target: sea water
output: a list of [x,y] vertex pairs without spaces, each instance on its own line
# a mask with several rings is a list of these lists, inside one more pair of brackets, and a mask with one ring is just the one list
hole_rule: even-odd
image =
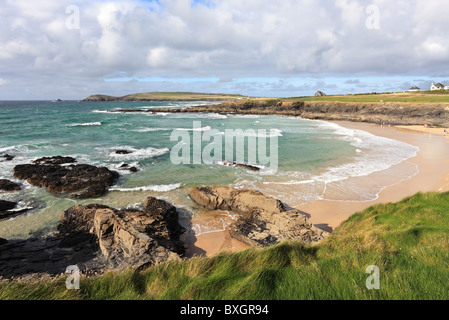
[[[101,203],[118,208],[139,207],[148,195],[168,200],[182,211],[185,224],[189,225],[189,217],[199,212],[187,195],[192,186],[227,186],[256,189],[294,206],[322,199],[346,201],[367,201],[375,199],[383,188],[416,174],[417,167],[412,165],[399,172],[388,170],[416,155],[419,148],[402,142],[372,135],[364,131],[347,129],[335,124],[323,121],[313,121],[295,117],[263,115],[233,115],[213,113],[164,113],[144,112],[122,113],[119,109],[187,108],[211,103],[205,102],[152,102],[0,101],[0,155],[10,154],[16,157],[11,161],[4,161],[0,156],[0,178],[11,180],[22,184],[22,191],[13,193],[0,192],[0,199],[19,202],[19,207],[33,208],[23,215],[0,221],[0,237],[10,239],[53,233],[63,211],[75,204]],[[273,173],[226,166],[219,162],[212,164],[190,164],[174,165],[169,153],[177,142],[170,140],[173,130],[192,130],[194,122],[199,122],[202,131],[217,130],[224,135],[226,129],[256,130],[265,129],[276,136],[278,144],[278,170]],[[107,167],[120,173],[120,178],[104,197],[98,199],[76,200],[60,195],[56,195],[13,178],[14,165],[29,163],[40,157],[58,155],[76,157],[77,162]],[[216,227],[191,225],[191,229],[214,231],[225,227],[234,216],[221,217]],[[384,179],[373,181],[362,179],[376,172],[383,173]],[[119,169],[125,163],[138,169],[136,173]],[[129,150],[129,154],[116,154],[116,150]]]

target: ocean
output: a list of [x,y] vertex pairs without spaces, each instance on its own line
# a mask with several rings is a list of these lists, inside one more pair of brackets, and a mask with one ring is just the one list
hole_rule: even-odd
[[[318,200],[365,201],[376,199],[380,191],[388,186],[409,178],[417,173],[417,167],[410,163],[393,172],[390,168],[405,163],[419,151],[417,147],[398,141],[376,136],[363,131],[348,129],[333,123],[284,116],[232,115],[213,113],[152,113],[146,112],[124,113],[116,111],[121,109],[187,108],[211,103],[205,102],[150,102],[0,101],[0,179],[9,179],[22,185],[22,191],[13,193],[0,192],[0,199],[19,202],[19,206],[30,208],[25,214],[0,221],[0,238],[15,239],[53,233],[63,211],[75,204],[101,203],[118,208],[137,207],[149,196],[154,196],[168,201],[181,209],[187,226],[197,233],[219,231],[236,217],[222,217],[219,224],[203,225],[189,225],[190,217],[197,214],[197,208],[192,204],[187,195],[190,188],[196,186],[218,185],[257,189],[266,194],[278,198],[292,207]],[[277,170],[255,163],[263,170],[255,171],[240,167],[226,166],[223,162],[237,159],[227,159],[224,148],[220,160],[213,163],[190,163],[174,164],[171,151],[179,142],[171,139],[174,130],[187,132],[191,135],[210,132],[225,136],[227,130],[251,130],[256,133],[257,138],[276,138],[277,148]],[[60,195],[55,195],[13,177],[14,165],[29,163],[42,156],[73,156],[77,162],[107,167],[120,173],[120,178],[104,197],[98,199],[76,200]],[[131,172],[121,168],[123,164],[136,167],[138,172]],[[7,153],[16,157],[11,161],[3,161],[1,156]],[[128,150],[129,154],[116,154],[116,150]],[[260,137],[260,130],[266,130],[267,135]],[[369,179],[374,173],[382,179]],[[192,148],[192,159],[196,151]]]

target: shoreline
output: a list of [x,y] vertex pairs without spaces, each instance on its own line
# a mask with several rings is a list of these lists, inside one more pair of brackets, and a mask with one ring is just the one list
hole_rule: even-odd
[[[346,121],[328,121],[349,129],[362,130],[375,135],[407,143],[419,147],[420,151],[413,157],[387,170],[397,171],[409,164],[416,166],[418,172],[409,178],[384,187],[378,194],[377,199],[365,201],[318,200],[313,202],[294,207],[308,216],[310,222],[322,229],[331,232],[354,214],[376,204],[396,202],[420,192],[444,192],[449,191],[449,149],[447,145],[449,137],[444,135],[444,128],[426,128],[422,126],[387,126],[370,123]],[[194,242],[190,243],[192,250],[188,252],[192,256],[203,254],[209,257],[224,251],[233,252],[244,250],[249,247],[230,237],[226,230],[212,233],[203,234],[196,237]],[[380,179],[381,172],[376,172],[367,176],[368,179]]]

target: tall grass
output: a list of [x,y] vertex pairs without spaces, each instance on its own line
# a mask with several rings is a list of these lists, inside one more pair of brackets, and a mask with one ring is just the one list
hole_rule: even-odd
[[[81,290],[66,290],[64,277],[47,281],[28,283],[12,281],[0,283],[0,299],[131,299],[238,300],[257,299],[261,300],[336,299],[354,300],[389,299],[449,299],[449,193],[421,193],[394,204],[382,204],[374,206],[354,215],[344,223],[326,240],[316,246],[304,246],[298,243],[288,242],[266,249],[251,249],[236,253],[223,253],[211,258],[199,257],[183,261],[167,262],[140,272],[131,271],[111,272],[101,276],[81,279]],[[380,270],[380,290],[368,290],[365,283],[369,275],[365,271],[369,265],[376,265]]]

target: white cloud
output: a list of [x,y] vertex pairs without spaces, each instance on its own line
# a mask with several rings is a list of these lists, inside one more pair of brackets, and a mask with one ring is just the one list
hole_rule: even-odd
[[[72,0],[12,1],[0,0],[0,77],[21,86],[0,93],[9,95],[18,94],[28,87],[31,95],[46,92],[37,86],[67,90],[69,83],[84,86],[86,91],[98,89],[115,90],[110,83],[104,83],[103,79],[116,76],[117,72],[130,77],[174,77],[178,78],[205,77],[227,78],[272,77],[338,76],[352,78],[367,74],[390,75],[413,74],[419,76],[449,76],[449,44],[447,38],[449,7],[441,5],[441,0],[373,0],[369,3],[379,7],[380,30],[366,29],[366,0],[337,0],[332,3],[326,0],[209,0],[206,5],[188,0],[165,0],[153,1],[133,0],[111,1],[76,1]],[[67,9],[71,4],[80,8],[80,30],[66,29]]]

